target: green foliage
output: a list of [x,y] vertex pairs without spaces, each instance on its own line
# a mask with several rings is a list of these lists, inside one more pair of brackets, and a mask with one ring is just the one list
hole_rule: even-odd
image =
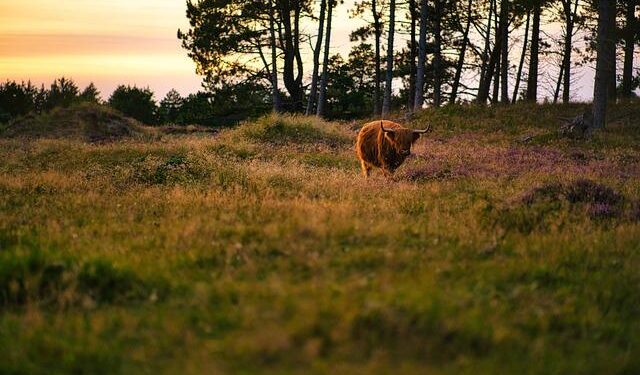
[[79,101],[83,102],[87,102],[96,104],[100,104],[101,100],[100,99],[100,93],[92,81],[80,94],[79,97]]
[[7,81],[4,83],[0,84],[0,123],[7,122],[13,118],[23,115],[35,110],[40,109],[42,105],[41,92],[45,90],[40,91],[29,82],[19,84],[13,81]]
[[57,79],[52,83],[47,95],[47,99],[45,105],[45,110],[51,110],[60,107],[65,108],[70,106],[78,100],[79,89],[73,80],[63,77],[58,79]]
[[183,104],[184,100],[178,92],[174,88],[166,94],[165,98],[161,101],[158,109],[158,113],[159,119],[161,123],[176,123],[180,114],[180,110]]
[[152,125],[157,123],[157,109],[156,104],[153,98],[153,92],[147,88],[143,89],[133,86],[127,86],[121,85],[114,91],[108,101],[110,106],[126,115],[146,124]]

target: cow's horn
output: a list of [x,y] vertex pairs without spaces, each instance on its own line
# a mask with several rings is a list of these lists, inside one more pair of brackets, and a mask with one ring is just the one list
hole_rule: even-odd
[[429,124],[427,128],[423,130],[413,130],[414,134],[415,133],[423,134],[429,132],[431,128],[431,124]]
[[384,128],[383,122],[381,120],[381,128],[383,132],[386,132],[395,133],[395,129],[388,129]]

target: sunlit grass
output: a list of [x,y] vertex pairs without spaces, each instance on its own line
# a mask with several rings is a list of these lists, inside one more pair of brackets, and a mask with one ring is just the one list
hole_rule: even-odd
[[[95,145],[62,139],[0,140],[0,348],[0,372],[9,373],[331,373],[538,373],[634,373],[640,370],[640,205],[640,174],[636,124],[617,125],[588,143],[554,138],[545,144],[520,142],[521,135],[550,133],[545,113],[572,113],[574,107],[522,107],[507,109],[448,108],[438,112],[426,111],[415,120],[415,127],[437,119],[436,131],[417,143],[414,154],[390,181],[377,172],[368,181],[360,177],[353,147],[353,126],[304,117],[268,116],[215,135],[165,136],[156,140],[135,139]],[[510,113],[502,122],[502,113],[520,108],[525,114]]]

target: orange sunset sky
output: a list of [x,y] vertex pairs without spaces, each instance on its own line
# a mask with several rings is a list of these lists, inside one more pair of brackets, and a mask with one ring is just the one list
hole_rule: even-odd
[[[56,77],[64,76],[73,78],[81,87],[93,81],[106,99],[118,84],[135,84],[139,86],[148,86],[155,91],[158,101],[170,88],[175,88],[184,95],[199,90],[201,80],[194,72],[194,65],[182,48],[176,34],[178,28],[187,29],[188,23],[185,14],[185,0],[28,0],[24,1],[0,0],[0,80],[30,80],[35,83],[48,85]],[[353,25],[353,21],[348,22],[347,6],[341,6],[337,11],[332,48],[337,51],[349,49],[348,30]]]

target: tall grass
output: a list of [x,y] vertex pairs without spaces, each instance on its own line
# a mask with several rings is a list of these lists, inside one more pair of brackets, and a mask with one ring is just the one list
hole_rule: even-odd
[[[640,372],[640,212],[640,178],[637,124],[620,121],[588,143],[557,138],[548,119],[573,112],[582,106],[522,106],[506,108],[453,107],[421,113],[412,126],[435,122],[435,132],[418,141],[413,155],[390,181],[377,172],[368,181],[360,177],[353,147],[354,126],[298,116],[268,116],[213,136],[197,134],[96,144],[64,139],[0,140],[0,348],[0,373],[305,373],[444,373],[620,374]],[[523,134],[555,134],[544,142],[521,142]]]

